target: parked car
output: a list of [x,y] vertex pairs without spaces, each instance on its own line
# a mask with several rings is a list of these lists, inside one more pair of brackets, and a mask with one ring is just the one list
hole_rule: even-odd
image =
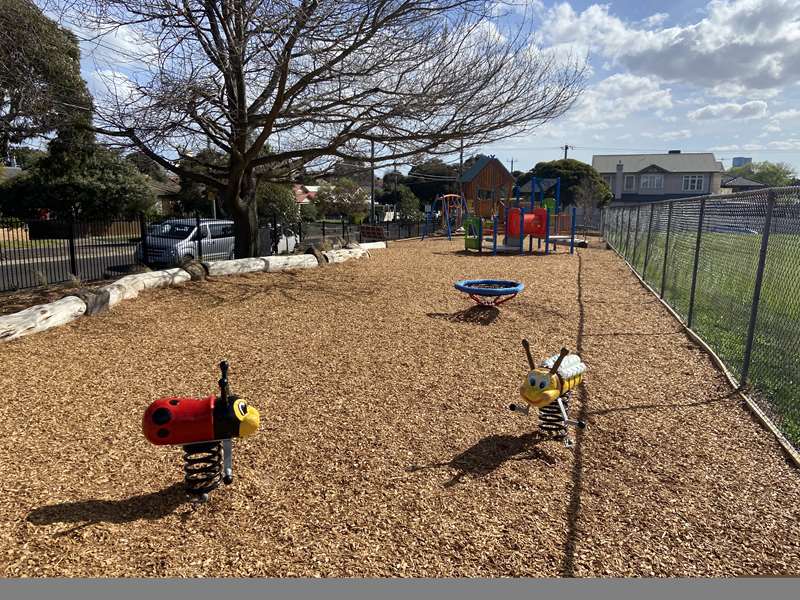
[[159,265],[175,265],[202,257],[203,260],[221,260],[234,258],[234,236],[233,221],[225,220],[201,219],[198,230],[196,219],[169,219],[149,227],[146,237],[147,254],[146,261],[143,252],[143,246],[141,242],[136,246],[136,261]]
[[[202,250],[202,260],[222,260],[234,258],[235,239],[233,221],[227,220],[201,219],[199,230],[195,219],[169,219],[150,226],[146,235],[147,247],[147,260],[144,260],[143,249],[141,242],[136,247],[135,256],[137,261],[155,265],[177,265],[187,261],[199,259],[198,241]],[[290,229],[283,228],[281,237],[273,245],[273,253],[291,253],[299,242],[298,236]]]

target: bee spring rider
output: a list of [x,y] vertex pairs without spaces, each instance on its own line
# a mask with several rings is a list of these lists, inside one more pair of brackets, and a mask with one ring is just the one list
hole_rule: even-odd
[[217,488],[222,480],[226,485],[233,482],[232,465],[232,438],[249,436],[257,431],[259,426],[259,412],[238,396],[231,394],[227,376],[228,363],[224,361],[219,364],[221,375],[219,382],[220,394],[203,398],[181,397],[167,397],[154,401],[146,410],[143,417],[143,432],[148,441],[156,445],[182,445],[184,454],[185,489],[189,500],[203,502],[208,499],[208,493]]
[[568,419],[569,402],[573,391],[581,382],[587,367],[578,355],[569,353],[566,348],[562,348],[560,354],[547,359],[537,368],[534,362],[527,339],[522,341],[530,369],[525,382],[520,388],[520,394],[525,404],[510,404],[510,410],[528,416],[531,405],[538,409],[539,427],[543,432],[565,438],[565,446],[570,447],[573,441],[566,436],[568,424],[584,429],[586,425],[583,421]]

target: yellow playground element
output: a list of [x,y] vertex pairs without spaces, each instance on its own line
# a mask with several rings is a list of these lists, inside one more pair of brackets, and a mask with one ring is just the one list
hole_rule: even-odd
[[582,381],[587,368],[578,354],[570,354],[566,348],[562,348],[560,354],[552,356],[545,360],[537,367],[532,358],[528,341],[523,339],[522,343],[525,350],[530,370],[525,381],[518,391],[525,405],[511,404],[509,409],[528,416],[530,407],[538,409],[540,430],[546,433],[555,434],[565,438],[565,443],[568,447],[572,445],[572,440],[566,436],[568,424],[584,429],[585,423],[579,420],[573,420],[568,418],[569,402],[572,392]]

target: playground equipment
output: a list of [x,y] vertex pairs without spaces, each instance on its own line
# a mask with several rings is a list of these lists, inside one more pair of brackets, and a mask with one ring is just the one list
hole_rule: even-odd
[[[533,178],[531,182],[531,198],[529,203],[520,199],[520,189],[516,187],[516,196],[509,207],[501,202],[494,203],[494,212],[490,218],[479,215],[470,216],[464,219],[466,250],[476,250],[480,253],[490,249],[493,255],[502,252],[525,253],[524,243],[525,237],[529,239],[528,252],[533,252],[533,239],[537,239],[540,250],[544,240],[544,253],[549,254],[559,241],[569,242],[570,252],[574,254],[576,226],[576,207],[566,212],[561,212],[560,195],[560,178],[552,179],[541,179]],[[549,190],[555,190],[554,197],[546,198],[543,193]],[[500,242],[498,238],[501,234],[505,237]],[[491,245],[485,249],[486,241]],[[576,241],[584,245],[586,241]]]
[[483,279],[481,280],[462,280],[458,281],[453,285],[456,289],[469,295],[472,300],[481,305],[491,305],[496,306],[514,298],[519,293],[524,289],[524,284],[520,282],[505,280],[497,280]]
[[182,445],[184,453],[185,490],[189,500],[203,502],[208,499],[208,493],[217,488],[222,480],[226,485],[233,482],[232,465],[232,438],[249,436],[256,432],[259,426],[259,412],[238,396],[231,394],[227,376],[228,363],[224,361],[219,364],[221,375],[219,382],[220,394],[201,398],[172,396],[154,401],[145,411],[143,419],[144,436],[154,445]]
[[437,213],[437,203],[441,212],[441,229],[446,229],[448,240],[452,240],[452,233],[463,226],[464,219],[468,217],[469,213],[466,201],[461,195],[455,194],[446,194],[436,198],[433,203],[425,213],[426,217],[425,225],[421,239],[424,240],[426,236],[432,235],[435,230],[434,223]]
[[559,355],[552,356],[544,361],[538,368],[534,362],[528,341],[523,338],[522,342],[530,369],[526,381],[520,388],[520,394],[525,404],[510,404],[509,410],[528,416],[531,405],[538,409],[539,427],[542,432],[559,437],[563,437],[566,446],[571,447],[573,442],[567,435],[567,426],[572,425],[583,429],[586,425],[583,421],[569,419],[568,414],[572,391],[582,382],[586,367],[578,355],[569,353],[566,348],[562,348]]

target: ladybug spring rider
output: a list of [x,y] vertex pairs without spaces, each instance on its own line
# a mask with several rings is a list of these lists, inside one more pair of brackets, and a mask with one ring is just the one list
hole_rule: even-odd
[[205,398],[177,397],[167,397],[154,401],[146,410],[143,419],[144,436],[154,445],[182,445],[184,453],[185,488],[189,500],[203,502],[208,499],[208,493],[218,487],[221,481],[227,484],[232,483],[232,438],[249,436],[256,432],[259,426],[259,412],[237,396],[231,394],[227,377],[228,363],[224,361],[219,364],[221,372],[219,396],[211,395]]

